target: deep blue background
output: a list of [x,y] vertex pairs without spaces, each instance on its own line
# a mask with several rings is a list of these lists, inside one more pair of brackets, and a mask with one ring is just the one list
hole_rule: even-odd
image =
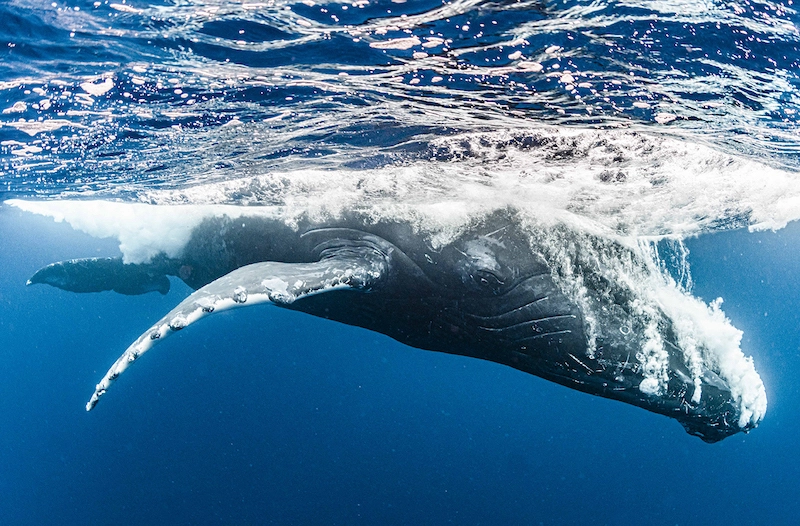
[[796,448],[800,401],[797,278],[800,265],[793,256],[800,232],[797,224],[777,233],[727,232],[689,241],[697,294],[708,300],[723,295],[725,311],[745,333],[743,348],[754,356],[771,398],[767,416],[758,430],[710,446],[686,434],[674,421],[623,404],[582,394],[492,363],[411,349],[374,333],[267,306],[220,314],[173,338],[130,370],[92,414],[82,409],[96,381],[130,341],[189,292],[177,282],[168,296],[127,297],[108,293],[77,295],[42,286],[25,288],[25,280],[41,265],[66,258],[116,253],[114,242],[88,238],[67,226],[2,207],[0,219],[0,359],[0,524],[27,525],[56,524],[459,524],[719,524],[793,524],[800,508],[796,495],[800,469]]
[[[127,345],[189,292],[180,282],[168,296],[75,295],[43,286],[25,288],[25,281],[44,264],[69,258],[117,254],[116,245],[0,205],[0,525],[281,524],[795,524],[800,513],[800,462],[796,450],[800,410],[799,225],[774,233],[725,232],[689,240],[697,295],[708,301],[722,295],[726,314],[745,332],[742,348],[753,356],[769,393],[769,410],[759,429],[710,446],[686,434],[676,422],[621,403],[585,395],[492,363],[410,349],[377,334],[266,306],[221,313],[173,337],[126,374],[93,413],[83,411],[94,385]],[[0,0],[0,198],[90,195],[137,200],[151,188],[175,188],[307,166],[372,168],[430,158],[430,138],[462,132],[510,130],[536,123],[627,126],[697,140],[778,166],[800,167],[800,38],[795,8],[768,1],[675,3],[638,1],[455,2],[462,12],[440,11],[442,0],[372,1],[366,8],[343,10],[341,2],[287,3],[294,11],[245,9],[240,2],[128,0],[140,13],[125,12],[88,0]],[[412,35],[446,37],[449,48],[424,48],[445,62],[413,58],[414,49],[378,50],[369,44]],[[79,85],[102,74],[116,87],[87,106]],[[427,16],[410,34],[398,28],[381,35],[373,29],[401,14]],[[69,119],[71,126],[30,134],[12,125],[19,120]],[[543,73],[514,68],[516,51],[546,66]],[[339,30],[345,24],[367,27],[361,39]],[[580,73],[576,88],[558,80],[565,71]],[[679,117],[665,128],[655,120],[661,111]],[[296,15],[320,25],[311,28],[294,23]],[[323,80],[328,86],[298,85],[297,80]],[[20,156],[20,146],[42,149]],[[215,20],[206,9],[223,6]],[[2,113],[24,102],[25,111]],[[235,119],[249,127],[225,127]]]

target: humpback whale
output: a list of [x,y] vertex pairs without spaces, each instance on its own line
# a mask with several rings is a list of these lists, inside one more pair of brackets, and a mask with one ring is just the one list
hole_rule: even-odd
[[[308,214],[292,221],[252,213],[209,215],[192,228],[188,239],[177,253],[160,252],[146,262],[126,263],[120,258],[89,258],[53,263],[35,273],[27,284],[43,283],[74,292],[113,290],[123,294],[166,293],[172,275],[196,290],[134,341],[104,375],[86,407],[91,411],[123,371],[161,341],[206,316],[229,309],[267,303],[383,333],[412,347],[492,361],[584,392],[628,403],[677,420],[687,432],[711,443],[756,427],[767,407],[763,387],[750,359],[741,355],[736,367],[727,366],[709,351],[714,339],[687,331],[687,319],[667,303],[646,302],[623,277],[615,274],[608,261],[625,262],[626,268],[645,277],[657,274],[632,247],[620,241],[576,232],[563,225],[538,226],[527,223],[516,209],[507,208],[474,217],[462,230],[436,243],[408,221],[353,212],[320,219]],[[741,386],[743,379],[757,386],[749,391]]]

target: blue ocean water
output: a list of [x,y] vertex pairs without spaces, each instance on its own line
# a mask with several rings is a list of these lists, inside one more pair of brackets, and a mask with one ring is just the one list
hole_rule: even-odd
[[675,422],[625,404],[585,395],[493,363],[411,349],[385,336],[265,305],[219,314],[186,331],[125,374],[102,407],[87,415],[83,408],[95,383],[130,342],[191,291],[176,279],[168,295],[76,294],[24,283],[39,268],[56,260],[120,254],[120,239],[98,235],[111,216],[84,227],[0,206],[0,524],[630,524],[795,523],[800,465],[794,446],[800,405],[797,253],[800,211],[800,15],[792,1],[404,1],[304,2],[7,0],[0,7],[0,200],[114,200],[162,205],[183,204],[399,206],[457,198],[480,206],[490,201],[577,217],[612,235],[679,241],[688,251],[693,295],[709,302],[719,297],[768,390],[769,410],[757,429],[710,446],[686,434]]

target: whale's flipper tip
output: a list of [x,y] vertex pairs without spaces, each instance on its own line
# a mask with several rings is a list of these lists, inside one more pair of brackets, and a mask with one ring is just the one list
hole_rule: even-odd
[[95,397],[94,395],[93,395],[91,400],[86,404],[85,408],[87,412],[90,412],[96,405],[98,401]]

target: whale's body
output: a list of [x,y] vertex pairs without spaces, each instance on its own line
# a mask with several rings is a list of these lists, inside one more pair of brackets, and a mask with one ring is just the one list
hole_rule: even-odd
[[[196,291],[130,346],[101,381],[86,409],[91,409],[123,370],[162,338],[216,311],[265,302],[379,332],[413,347],[494,361],[581,391],[629,403],[678,420],[688,432],[711,443],[756,426],[762,415],[754,415],[740,392],[714,360],[701,360],[703,341],[688,349],[672,318],[656,306],[644,310],[626,285],[609,280],[599,261],[581,255],[581,243],[591,243],[591,238],[570,239],[569,234],[555,237],[570,250],[553,246],[551,233],[531,231],[514,210],[506,209],[479,217],[446,242],[435,244],[407,221],[371,218],[366,214],[352,213],[322,220],[302,219],[291,223],[257,215],[209,216],[197,225],[177,257],[160,254],[147,263],[124,265],[120,259],[87,259],[55,263],[37,272],[29,283],[45,283],[76,292],[111,290],[131,294],[165,290],[166,275],[178,276]],[[636,260],[634,253],[620,244],[604,242],[602,250],[616,258]],[[564,275],[580,274],[581,290],[566,285]]]

